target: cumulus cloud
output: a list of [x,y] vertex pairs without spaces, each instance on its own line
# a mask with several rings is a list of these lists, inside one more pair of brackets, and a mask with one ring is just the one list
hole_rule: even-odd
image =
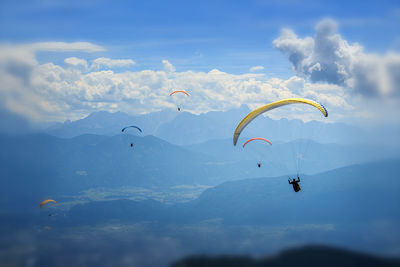
[[[0,44],[0,78],[2,82],[0,86],[0,105],[9,111],[21,115],[37,120],[43,120],[46,113],[48,119],[52,119],[51,114],[55,114],[60,112],[60,106],[54,101],[43,96],[39,93],[40,89],[34,87],[33,80],[35,79],[34,74],[40,65],[36,59],[36,53],[39,51],[49,51],[68,52],[72,51],[81,52],[97,52],[106,50],[100,46],[85,42],[66,43],[64,42],[48,42],[44,43],[20,44],[18,45]],[[86,65],[83,61],[76,58],[70,58],[65,61],[66,66],[79,65]]]
[[250,68],[249,71],[251,72],[255,72],[263,70],[265,68],[262,66],[254,66]]
[[173,72],[175,71],[175,67],[167,60],[162,60],[163,67],[166,72]]
[[72,57],[64,59],[64,62],[66,67],[79,68],[83,70],[86,70],[88,68],[88,64],[86,60],[77,58],[75,57]]
[[400,94],[400,85],[399,81],[400,73],[400,54],[392,53],[381,56],[369,53],[365,53],[362,46],[356,43],[350,44],[337,33],[337,23],[330,19],[326,19],[317,24],[314,37],[299,38],[291,29],[283,29],[279,37],[273,42],[276,48],[288,55],[290,61],[293,65],[293,69],[297,75],[307,78],[314,82],[327,82],[348,88],[353,93],[357,93],[370,96],[391,96]]
[[[114,60],[103,58],[97,59],[90,65],[85,59],[73,57],[65,58],[63,66],[51,62],[40,64],[36,61],[34,53],[28,52],[23,56],[19,53],[4,52],[0,49],[0,77],[2,81],[0,88],[0,103],[13,112],[38,120],[50,121],[54,120],[77,119],[97,110],[122,111],[132,114],[145,113],[170,108],[176,109],[175,105],[169,94],[173,90],[185,90],[190,93],[190,97],[186,98],[184,104],[185,110],[196,113],[236,108],[244,104],[255,107],[265,103],[287,97],[309,95],[316,99],[328,99],[324,104],[344,107],[347,103],[338,101],[332,102],[333,98],[327,96],[337,94],[338,87],[323,90],[313,87],[302,78],[296,76],[286,80],[274,78],[268,79],[262,74],[250,74],[234,75],[215,69],[205,72],[196,72],[192,71],[176,72],[174,66],[166,60],[162,60],[163,70],[155,70],[127,71],[121,73],[117,73],[111,70],[97,69],[101,66],[126,66],[134,64],[134,60]],[[91,67],[98,63],[98,68]]]
[[91,69],[94,70],[98,70],[102,68],[111,68],[109,69],[115,68],[119,68],[128,67],[136,64],[136,62],[134,60],[130,59],[113,59],[101,57],[102,58],[99,58],[95,59],[91,65]]
[[[342,84],[357,83],[357,75],[354,69],[342,68],[343,73],[350,72],[350,76],[343,75],[343,83],[338,82],[326,83],[326,79],[319,78],[323,83],[311,82],[304,76],[312,76],[305,71],[308,60],[315,49],[314,38],[298,39],[292,31],[287,31],[280,45],[296,52],[291,58],[300,74],[287,79],[269,78],[260,73],[232,74],[216,69],[205,72],[188,71],[178,72],[168,60],[162,60],[163,69],[159,70],[149,70],[114,72],[111,68],[132,66],[135,62],[130,59],[118,59],[99,58],[89,62],[84,58],[70,57],[65,59],[63,64],[59,65],[51,62],[41,64],[36,60],[35,51],[31,49],[32,45],[0,47],[0,105],[11,111],[32,119],[44,121],[62,121],[68,119],[75,120],[97,110],[121,111],[133,114],[153,112],[168,108],[176,109],[176,105],[168,94],[173,90],[186,90],[191,95],[185,99],[182,107],[187,111],[197,114],[210,111],[222,111],[239,107],[244,104],[253,109],[271,101],[289,97],[303,97],[313,99],[324,104],[330,112],[329,120],[333,121],[346,117],[349,113],[353,116],[366,116],[360,109],[357,113],[353,112],[358,103],[363,102],[354,95],[350,98],[349,90]],[[384,80],[390,83],[398,83],[399,77],[393,69],[398,68],[398,54],[388,55],[386,67],[382,71],[389,77]],[[321,119],[320,113],[304,113],[300,119]],[[279,119],[279,109],[271,113]],[[332,71],[334,77],[341,77],[336,71]],[[319,61],[322,69],[326,61]],[[371,60],[369,54],[364,60]]]

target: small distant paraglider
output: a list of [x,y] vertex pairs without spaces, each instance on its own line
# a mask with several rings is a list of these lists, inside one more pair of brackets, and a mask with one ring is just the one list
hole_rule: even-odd
[[[137,129],[141,134],[142,132],[142,131],[138,126],[130,125],[132,126],[127,126],[122,129],[121,132],[127,132],[125,131],[130,128]],[[131,147],[133,148],[134,145],[131,141],[130,146]]]
[[[186,91],[182,90],[176,90],[172,92],[171,91],[170,96],[171,96],[177,93],[181,93],[187,95],[185,96],[190,96]],[[179,106],[177,107],[178,111],[181,111],[181,107]]]
[[258,137],[255,138],[252,138],[248,140],[244,143],[242,147],[244,148],[248,143],[253,141],[256,140],[264,141],[270,144],[271,145],[273,144],[268,140],[264,138]]
[[123,132],[128,128],[135,128],[141,132],[143,131],[138,127],[136,126],[131,125],[133,126],[127,126],[122,129],[121,132]]
[[49,203],[53,203],[56,204],[57,202],[56,201],[51,199],[49,199],[42,201],[40,204],[40,208],[41,208],[45,205]]
[[[55,200],[51,199],[47,199],[45,200],[40,203],[40,207],[41,209],[43,208],[46,209],[43,207],[49,205],[49,203],[57,204],[57,202]],[[52,217],[56,215],[53,213],[48,213],[48,217]]]
[[[244,143],[242,147],[245,148],[246,145],[250,142],[257,140],[268,143],[270,145],[272,145],[272,143],[268,140],[264,138],[258,137],[254,138],[252,138],[248,140]],[[257,162],[258,169],[259,168],[261,168],[262,164],[261,162]]]

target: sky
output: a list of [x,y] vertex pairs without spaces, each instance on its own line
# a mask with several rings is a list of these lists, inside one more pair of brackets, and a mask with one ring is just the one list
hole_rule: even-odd
[[[140,114],[175,107],[174,99],[167,97],[172,90],[186,90],[192,95],[186,102],[185,110],[198,114],[217,110],[224,111],[244,104],[252,108],[286,97],[301,97],[313,99],[325,105],[329,111],[331,122],[338,121],[352,123],[400,125],[398,117],[400,98],[400,5],[398,1],[133,1],[71,1],[1,1],[0,6],[0,109],[40,122],[72,120],[78,119],[98,110],[121,111],[131,114]],[[320,119],[318,114],[309,117],[307,112],[307,117],[297,116],[303,120]]]

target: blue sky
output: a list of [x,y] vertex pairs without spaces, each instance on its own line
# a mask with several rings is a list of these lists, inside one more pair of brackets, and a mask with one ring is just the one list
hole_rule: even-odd
[[[104,46],[108,49],[102,56],[113,57],[126,57],[135,58],[138,63],[138,68],[156,67],[162,59],[168,59],[180,71],[189,69],[206,71],[215,68],[237,74],[245,72],[252,66],[263,65],[268,73],[286,77],[290,74],[290,66],[283,55],[274,49],[272,42],[278,35],[282,27],[291,28],[301,36],[312,35],[314,26],[321,18],[330,17],[336,20],[340,26],[340,32],[347,41],[361,43],[367,51],[382,53],[389,49],[400,49],[400,7],[397,1],[236,1],[129,1],[59,1],[1,1],[0,36],[2,41],[18,42],[61,41],[65,42],[86,41]],[[43,60],[57,56],[53,55],[42,56]]]
[[[244,104],[252,108],[267,102],[285,97],[306,97],[322,102],[331,112],[333,121],[377,120],[399,111],[392,108],[398,106],[400,61],[400,5],[397,1],[156,1],[1,1],[0,6],[0,75],[4,83],[0,87],[0,104],[10,111],[40,121],[76,119],[98,110],[123,111],[131,114],[144,113],[174,107],[166,96],[171,89],[192,90],[187,110],[196,113],[234,108]],[[386,110],[381,109],[384,98]]]

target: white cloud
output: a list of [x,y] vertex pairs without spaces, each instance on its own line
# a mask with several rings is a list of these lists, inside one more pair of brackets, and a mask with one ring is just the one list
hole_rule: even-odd
[[90,53],[95,52],[100,52],[105,51],[104,47],[87,42],[74,42],[70,43],[62,42],[38,42],[40,43],[35,43],[27,45],[26,46],[31,48],[32,50],[37,51],[43,51],[64,52],[86,52]]
[[[163,60],[164,70],[153,70],[131,71],[116,73],[111,70],[105,70],[97,71],[90,67],[85,59],[71,57],[64,60],[65,65],[61,66],[51,63],[40,64],[36,61],[34,56],[21,57],[16,54],[7,61],[0,61],[0,73],[2,80],[0,87],[0,103],[4,103],[12,111],[37,120],[55,120],[76,119],[97,110],[122,111],[133,114],[150,112],[167,108],[176,108],[173,100],[168,94],[173,90],[187,90],[191,96],[184,99],[185,110],[195,113],[200,113],[215,110],[226,110],[246,104],[253,107],[275,100],[286,97],[301,96],[305,94],[311,95],[317,100],[334,93],[337,89],[319,91],[299,77],[295,77],[285,80],[275,78],[267,80],[263,74],[248,74],[236,75],[227,73],[214,69],[207,73],[190,71],[177,72],[170,62]],[[94,61],[98,64],[107,64],[111,66],[132,64],[133,60],[117,61],[102,58]],[[6,57],[1,52],[0,59]]]
[[[288,79],[268,78],[263,74],[249,73],[239,75],[223,72],[215,68],[207,72],[186,71],[177,73],[172,64],[166,60],[162,60],[163,70],[128,71],[117,73],[109,69],[105,70],[99,66],[132,66],[135,62],[129,59],[117,60],[102,58],[94,60],[99,67],[91,67],[85,59],[73,57],[66,58],[63,66],[52,63],[38,64],[35,54],[28,44],[24,46],[0,46],[0,104],[11,111],[32,119],[44,121],[62,121],[66,119],[75,120],[97,110],[120,111],[132,114],[145,113],[176,107],[174,100],[168,94],[173,90],[185,90],[191,95],[183,100],[184,110],[195,113],[226,110],[246,104],[251,108],[276,100],[289,97],[303,97],[313,99],[325,105],[330,112],[329,121],[333,121],[359,117],[370,118],[373,111],[370,104],[363,108],[363,99],[349,93],[345,86],[339,84],[311,82],[304,78],[305,71],[299,71],[302,76],[293,76]],[[281,47],[288,47],[299,51],[291,60],[299,59],[296,65],[300,70],[306,69],[305,59],[314,48],[314,40],[310,38],[299,39],[289,30],[280,43]],[[385,74],[398,67],[398,54],[388,55],[385,66],[392,66]],[[297,118],[321,119],[320,114],[311,112]],[[391,74],[385,81],[398,82],[399,76]],[[279,117],[279,109],[271,115]],[[348,83],[352,80],[346,76],[345,82]]]
[[86,60],[77,58],[75,57],[72,57],[64,59],[64,64],[65,62],[66,67],[78,68],[84,71],[87,70],[88,66],[88,64]]
[[263,70],[265,68],[262,66],[254,66],[250,68],[249,71],[251,72],[255,72]]
[[163,67],[166,72],[175,72],[175,67],[167,60],[162,60]]
[[[36,78],[34,74],[40,65],[36,59],[36,53],[39,51],[56,51],[63,52],[67,51],[86,52],[93,52],[104,51],[105,49],[97,45],[85,42],[68,43],[62,42],[47,42],[45,43],[37,43],[17,45],[5,44],[0,44],[0,78],[2,82],[0,85],[0,105],[6,108],[10,111],[27,117],[36,120],[54,120],[58,119],[58,115],[51,116],[54,114],[58,114],[62,112],[59,108],[63,108],[57,102],[48,97],[42,97],[40,88],[35,88],[33,82]],[[70,58],[65,60],[66,66],[84,64],[84,60],[80,60],[76,58]],[[75,75],[80,72],[75,71]]]
[[400,73],[400,54],[394,53],[389,53],[383,56],[365,53],[362,46],[358,44],[350,44],[337,33],[337,25],[335,21],[326,19],[317,24],[314,37],[299,38],[292,30],[288,29],[282,30],[281,35],[273,42],[276,48],[287,54],[293,66],[293,70],[301,77],[309,78],[315,82],[326,82],[342,86],[348,88],[352,92],[372,96],[391,96],[400,94],[400,85],[399,81]]
[[168,96],[172,90],[186,90],[190,95],[182,100],[185,110],[195,113],[207,112],[213,110],[227,110],[245,104],[255,107],[265,103],[287,97],[294,97],[307,95],[316,100],[323,100],[328,107],[332,105],[339,108],[346,108],[350,105],[343,99],[339,100],[333,97],[340,88],[336,86],[332,89],[320,90],[298,77],[293,77],[287,80],[282,80],[276,78],[264,81],[258,80],[256,76],[252,74],[234,75],[214,69],[207,73],[190,71],[182,72],[175,72],[147,70],[133,72],[115,73],[111,71],[90,72],[77,75],[75,71],[52,64],[42,64],[35,69],[32,87],[37,89],[38,93],[46,99],[51,99],[59,108],[60,112],[58,116],[63,119],[69,118],[73,119],[100,109],[113,111],[118,110],[130,113],[137,113],[150,112],[167,108],[175,108],[175,100]]
[[91,69],[94,70],[98,70],[102,68],[102,67],[111,68],[109,69],[115,68],[128,67],[136,64],[136,62],[134,60],[130,59],[117,59],[103,58],[104,57],[95,59],[91,65]]

